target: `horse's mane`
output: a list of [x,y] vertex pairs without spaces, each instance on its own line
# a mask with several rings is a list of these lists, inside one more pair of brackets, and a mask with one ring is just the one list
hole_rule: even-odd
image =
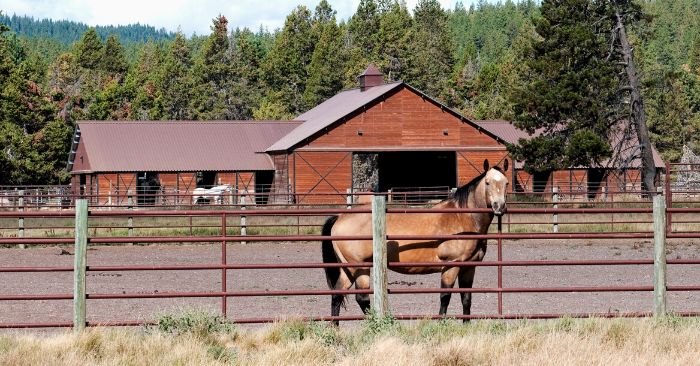
[[[464,185],[456,189],[454,193],[450,194],[447,200],[452,201],[460,208],[465,208],[467,207],[469,195],[474,191],[481,180],[485,177],[489,170],[487,170]],[[496,166],[491,168],[503,173],[503,170],[499,167]]]

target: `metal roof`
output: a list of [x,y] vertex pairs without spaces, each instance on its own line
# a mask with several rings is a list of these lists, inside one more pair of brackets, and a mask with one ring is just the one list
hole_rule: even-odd
[[[519,139],[522,138],[526,139],[531,137],[526,131],[518,129],[510,122],[503,120],[479,120],[474,122],[486,130],[499,137],[510,144],[517,144]],[[656,149],[652,146],[652,152],[657,169],[666,166]],[[630,151],[629,146],[626,146],[623,152],[622,160],[626,160],[632,152]],[[637,167],[641,166],[639,158],[635,158],[630,162],[630,167]],[[612,137],[612,144],[615,145],[621,138],[620,132]],[[515,167],[519,169],[523,166],[523,162],[516,162]],[[601,163],[602,166],[606,166],[609,162],[606,160]],[[538,131],[534,134],[537,135]]]
[[171,171],[249,171],[274,169],[271,159],[264,151],[270,145],[300,125],[300,122],[290,121],[80,121],[78,125],[80,144],[84,144],[86,153],[89,157],[89,170],[93,172]]

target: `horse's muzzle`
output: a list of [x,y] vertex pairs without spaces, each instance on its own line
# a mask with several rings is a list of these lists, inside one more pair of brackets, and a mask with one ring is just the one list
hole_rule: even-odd
[[493,204],[492,202],[492,207],[493,211],[496,216],[501,216],[505,213],[506,209],[506,205],[505,202],[494,202]]

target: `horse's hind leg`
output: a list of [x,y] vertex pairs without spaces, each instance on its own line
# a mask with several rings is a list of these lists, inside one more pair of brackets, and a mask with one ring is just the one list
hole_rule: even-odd
[[[455,282],[460,269],[459,267],[446,267],[443,271],[441,277],[441,288],[453,288]],[[439,315],[446,315],[447,311],[451,297],[451,292],[445,292],[440,294],[440,306]]]
[[[359,290],[370,289],[370,282],[369,269],[364,268],[358,269],[355,273],[355,288]],[[361,310],[364,314],[368,314],[370,307],[370,298],[369,294],[356,294],[356,300]]]
[[[459,287],[463,289],[464,288],[472,288],[475,271],[475,267],[463,267],[459,273]],[[471,292],[461,292],[461,298],[463,309],[463,315],[470,315],[471,304],[471,300],[472,296]],[[465,318],[464,321],[465,323],[470,320]]]
[[[348,290],[352,286],[352,282],[349,277],[345,269],[340,270],[340,275],[335,285],[334,290]],[[340,312],[340,309],[344,302],[346,295],[332,295],[331,302],[331,316],[339,316]],[[336,326],[340,324],[339,323],[338,319],[331,322]]]

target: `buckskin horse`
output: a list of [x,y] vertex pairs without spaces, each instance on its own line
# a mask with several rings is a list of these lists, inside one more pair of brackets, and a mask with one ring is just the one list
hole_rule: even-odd
[[[487,232],[494,216],[505,213],[508,181],[504,173],[509,167],[506,159],[503,168],[495,167],[489,169],[489,162],[484,160],[484,173],[455,191],[449,198],[432,207],[437,208],[492,208],[487,212],[465,213],[393,213],[386,215],[387,235],[430,235],[483,234]],[[441,288],[452,288],[457,280],[460,288],[471,288],[475,272],[475,266],[450,266],[450,262],[481,261],[486,253],[487,240],[483,239],[460,239],[456,240],[404,240],[387,242],[388,262],[435,262],[435,267],[416,266],[392,267],[393,271],[406,274],[424,274],[441,272]],[[323,240],[322,245],[323,263],[355,263],[372,261],[372,240]],[[330,217],[323,226],[322,234],[335,236],[372,235],[372,219],[369,213],[349,213]],[[354,284],[357,289],[370,289],[370,268],[330,267],[325,269],[326,278],[330,289],[347,290]],[[331,315],[338,317],[345,295],[331,295]],[[370,310],[369,294],[356,294],[356,300],[364,314]],[[461,297],[464,315],[469,315],[471,306],[471,292],[462,292]],[[439,315],[445,315],[451,298],[451,293],[441,293]]]

